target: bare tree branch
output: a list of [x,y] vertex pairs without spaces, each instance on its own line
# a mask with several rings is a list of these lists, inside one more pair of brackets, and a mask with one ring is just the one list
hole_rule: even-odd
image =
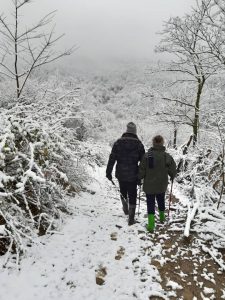
[[166,97],[162,97],[163,100],[174,102],[182,104],[189,107],[195,108],[195,105],[190,104],[182,101],[178,99],[171,99]]
[[16,4],[18,9],[22,7],[24,5],[28,3],[31,3],[31,0],[25,0],[20,3],[18,5],[16,0],[15,2]]
[[20,40],[22,37],[27,36],[31,33],[34,33],[36,29],[40,29],[42,27],[47,25],[52,22],[52,20],[56,12],[57,11],[52,11],[52,12],[48,14],[40,20],[37,24],[32,27],[28,29],[24,32],[18,36],[18,40]]
[[[4,38],[0,42],[0,52],[1,50],[0,66],[5,71],[1,71],[2,75],[15,80],[17,92],[17,98],[20,97],[32,72],[39,67],[53,62],[63,57],[71,54],[74,50],[74,47],[61,52],[53,51],[56,44],[64,35],[55,36],[54,31],[54,27],[48,34],[43,28],[49,25],[53,21],[56,11],[53,11],[47,14],[34,25],[27,28],[21,32],[20,18],[21,16],[19,13],[20,9],[27,4],[33,2],[30,0],[12,0],[14,7],[14,21],[13,30],[11,30],[11,26],[7,23],[6,19],[2,14],[0,17],[0,25],[3,25],[0,29],[0,35]],[[13,67],[11,62],[13,62]]]
[[1,14],[0,19],[0,23],[2,24],[9,34],[11,36],[12,40],[14,40],[14,36],[12,32],[9,27],[5,21],[5,20]]

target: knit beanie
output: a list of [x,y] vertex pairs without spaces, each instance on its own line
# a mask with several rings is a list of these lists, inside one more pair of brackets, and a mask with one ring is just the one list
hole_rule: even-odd
[[137,134],[137,130],[136,126],[133,122],[129,122],[127,125],[127,129],[126,132],[128,133]]

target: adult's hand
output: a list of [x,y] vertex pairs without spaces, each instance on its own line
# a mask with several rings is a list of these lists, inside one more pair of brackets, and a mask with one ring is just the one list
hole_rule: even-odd
[[174,182],[174,177],[171,176],[170,178],[171,182]]

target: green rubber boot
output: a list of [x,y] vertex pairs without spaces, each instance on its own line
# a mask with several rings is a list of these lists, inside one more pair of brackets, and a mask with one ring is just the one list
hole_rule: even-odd
[[155,215],[153,214],[149,214],[148,217],[148,221],[147,230],[150,232],[154,232],[155,224]]
[[164,211],[159,211],[160,222],[163,223],[164,223],[165,219],[165,215]]

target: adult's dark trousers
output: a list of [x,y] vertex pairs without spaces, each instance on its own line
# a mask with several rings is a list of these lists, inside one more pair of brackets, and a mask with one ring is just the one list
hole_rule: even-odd
[[157,194],[146,194],[147,202],[147,208],[148,214],[155,214],[155,199],[157,200],[158,208],[161,211],[165,211],[165,193],[161,193]]
[[134,182],[119,181],[120,192],[122,197],[129,203],[129,206],[136,206],[137,192],[137,183],[136,181]]

